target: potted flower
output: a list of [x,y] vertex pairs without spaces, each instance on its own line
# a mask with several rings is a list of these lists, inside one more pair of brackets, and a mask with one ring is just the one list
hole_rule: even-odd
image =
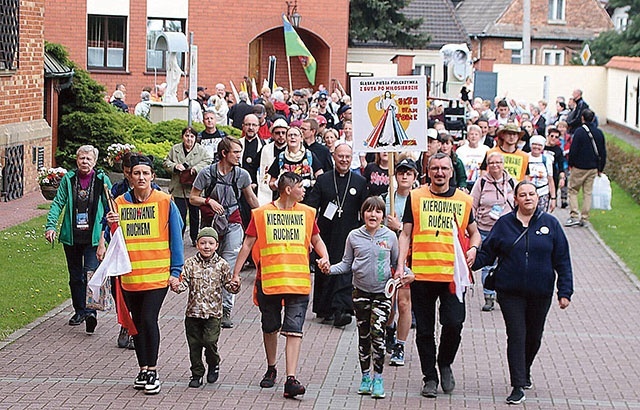
[[38,180],[41,190],[43,196],[48,200],[52,200],[55,196],[61,180],[66,173],[68,173],[66,169],[60,167],[56,168],[47,168],[43,167],[39,169],[38,176]]
[[123,157],[125,153],[134,151],[136,147],[132,144],[125,144],[115,143],[110,145],[107,149],[107,156],[105,160],[114,170],[118,172],[122,172],[122,163]]

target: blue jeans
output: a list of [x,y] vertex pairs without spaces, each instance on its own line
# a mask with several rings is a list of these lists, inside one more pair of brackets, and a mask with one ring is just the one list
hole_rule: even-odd
[[[486,266],[482,268],[481,273],[481,281],[483,285],[488,274],[491,267],[496,266],[494,265],[490,266]],[[479,233],[480,233],[482,242],[484,242],[487,237],[488,236],[490,231],[486,231],[478,229]],[[494,295],[497,293],[494,291],[488,290],[483,288],[483,292],[485,296],[490,295]]]
[[83,316],[90,314],[95,314],[96,310],[86,309],[87,272],[96,270],[99,264],[96,254],[97,247],[87,244],[77,244],[73,245],[64,245],[64,249],[69,273],[69,283],[73,306],[76,313]]
[[[244,234],[242,225],[238,223],[230,223],[227,234],[225,234],[221,241],[217,252],[229,265],[232,272],[233,272],[239,251],[243,242]],[[229,292],[225,289],[223,289],[223,309],[230,312],[234,305],[235,295]]]

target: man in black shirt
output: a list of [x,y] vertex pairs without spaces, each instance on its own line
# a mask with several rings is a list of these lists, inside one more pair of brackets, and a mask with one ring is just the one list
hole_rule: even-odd
[[319,128],[317,120],[312,119],[304,119],[299,127],[303,134],[303,140],[305,148],[309,149],[317,158],[324,172],[329,172],[334,168],[331,160],[331,153],[327,147],[317,142],[316,137]]

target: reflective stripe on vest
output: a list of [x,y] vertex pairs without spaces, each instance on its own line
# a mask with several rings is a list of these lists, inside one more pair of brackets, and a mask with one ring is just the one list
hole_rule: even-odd
[[281,210],[271,203],[252,211],[252,215],[258,233],[258,237],[252,251],[255,260],[259,261],[262,289],[265,294],[309,294],[311,290],[311,282],[309,266],[309,250],[315,217],[315,210],[305,205],[297,204],[291,209]]
[[167,287],[170,271],[169,224],[168,225],[171,198],[167,194],[154,190],[146,202],[135,204],[127,202],[122,195],[116,199],[120,221],[132,267],[132,272],[122,276],[122,288],[128,291],[142,291]]
[[457,189],[452,197],[442,197],[432,194],[426,185],[411,192],[411,203],[413,219],[412,244],[412,263],[411,268],[417,280],[439,282],[453,282],[454,264],[454,250],[453,223],[457,222],[461,230],[466,230],[471,210],[472,200],[470,196]]

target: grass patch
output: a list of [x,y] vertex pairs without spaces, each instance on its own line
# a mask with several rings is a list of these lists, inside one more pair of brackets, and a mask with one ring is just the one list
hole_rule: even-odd
[[624,140],[617,137],[614,134],[606,133],[605,134],[606,141],[609,141],[619,147],[625,152],[634,153],[637,155],[640,155],[640,150],[633,145]]
[[636,276],[640,277],[640,241],[638,241],[637,227],[640,226],[640,207],[629,194],[622,189],[618,184],[612,181],[612,210],[608,211],[596,210],[592,210],[590,214],[590,221],[594,228],[607,245],[619,256]]
[[47,216],[40,216],[29,221],[8,229],[0,231],[0,258],[3,262],[3,267],[0,272],[0,341],[13,332],[41,316],[70,297],[70,292],[68,284],[68,273],[63,249],[61,243],[56,243],[54,248],[44,238],[44,227]]

